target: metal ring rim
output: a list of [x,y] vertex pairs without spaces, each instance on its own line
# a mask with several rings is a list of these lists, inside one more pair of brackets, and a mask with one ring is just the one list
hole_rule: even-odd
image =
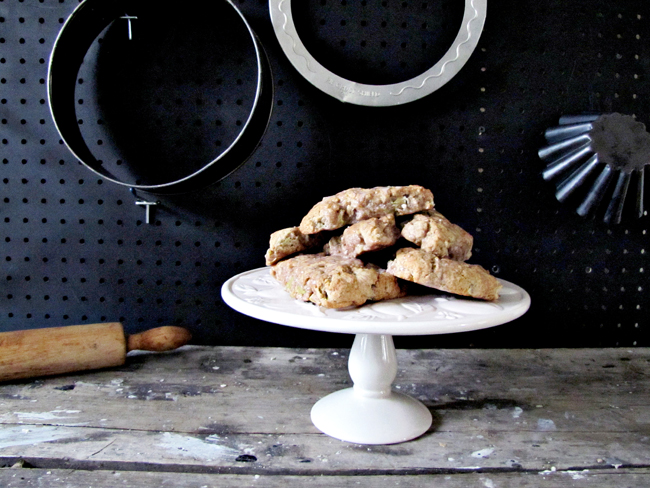
[[[65,146],[79,162],[99,176],[106,180],[122,186],[149,192],[168,191],[173,187],[185,185],[211,168],[229,154],[241,140],[252,122],[261,99],[265,76],[269,65],[267,61],[263,63],[266,55],[258,38],[241,11],[235,6],[231,0],[224,0],[237,14],[242,21],[253,43],[256,58],[257,74],[256,89],[253,103],[248,117],[237,136],[228,147],[214,159],[192,173],[176,180],[157,184],[141,184],[126,182],[98,169],[99,164],[94,166],[79,156],[79,152],[64,134],[64,130],[58,117],[54,102],[56,94],[53,89],[53,73],[57,64],[56,60],[61,56],[60,44],[73,22],[78,21],[77,17],[84,11],[92,0],[83,0],[68,17],[61,28],[54,43],[50,56],[48,67],[47,97],[51,116],[58,133]],[[225,178],[241,166],[247,158],[221,176],[217,181]],[[91,155],[90,150],[84,140],[81,150]],[[268,108],[269,112],[266,123],[268,122],[272,108],[272,102]]]
[[327,69],[312,56],[302,42],[296,30],[291,9],[291,0],[269,0],[270,15],[276,36],[284,53],[302,76],[322,91],[344,102],[367,106],[393,106],[415,101],[428,95],[440,88],[455,76],[465,64],[476,47],[484,26],[488,0],[465,0],[465,8],[461,27],[452,45],[438,62],[425,72],[409,80],[393,84],[377,85],[358,83],[344,78]]

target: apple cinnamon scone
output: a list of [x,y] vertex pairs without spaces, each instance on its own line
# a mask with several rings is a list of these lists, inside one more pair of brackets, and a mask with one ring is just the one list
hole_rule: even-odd
[[351,225],[345,229],[341,235],[332,237],[324,247],[324,253],[332,255],[339,255],[351,257],[356,257],[364,253],[376,251],[387,248],[395,244],[400,236],[400,232],[395,223],[395,218],[393,214],[385,216],[367,219]]
[[299,227],[291,227],[279,230],[271,234],[269,242],[269,248],[265,255],[265,261],[267,265],[272,265],[284,258],[315,247],[322,244],[323,240],[322,236],[318,234],[306,235],[300,232]]
[[428,287],[455,294],[492,301],[498,298],[501,285],[489,272],[479,265],[467,263],[447,258],[441,258],[428,251],[412,248],[404,248],[397,251],[395,259],[388,263],[387,271],[397,277],[409,281]]
[[371,218],[389,215],[406,215],[434,208],[433,195],[431,191],[417,185],[408,186],[393,186],[369,188],[352,188],[325,198],[314,206],[302,220],[300,224],[300,231],[305,234],[312,234],[326,230],[333,230]]
[[457,225],[452,223],[437,211],[433,210],[428,213],[414,215],[412,219],[404,224],[401,234],[405,239],[415,244],[422,249],[428,251],[441,258],[448,258],[461,261],[466,261],[470,258],[473,244],[473,236]]
[[364,264],[361,260],[342,256],[330,256],[318,253],[301,255],[281,261],[271,268],[271,275],[281,283],[292,297],[327,308],[344,308],[361,305],[369,301],[377,301],[405,296],[405,292],[395,276],[376,266]]
[[473,237],[459,226],[451,222],[435,209],[432,192],[420,185],[367,188],[352,188],[322,199],[302,218],[300,226],[283,229],[272,234],[265,258],[267,265],[271,265],[271,274],[282,284],[292,297],[328,308],[343,308],[404,296],[408,282],[459,295],[494,301],[499,297],[500,282],[481,266],[464,262],[471,257]]

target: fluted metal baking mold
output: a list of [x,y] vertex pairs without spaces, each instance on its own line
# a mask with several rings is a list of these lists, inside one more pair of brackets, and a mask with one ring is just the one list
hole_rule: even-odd
[[[650,163],[650,136],[643,123],[637,121],[633,116],[616,113],[608,114],[568,115],[560,117],[558,125],[547,129],[544,134],[547,144],[538,151],[538,155],[547,164],[541,175],[545,180],[554,182],[556,186],[555,196],[561,203],[572,199],[577,206],[577,213],[583,217],[594,215],[604,209],[603,222],[619,224],[627,213],[639,218],[645,215],[644,200],[645,167]],[[630,196],[634,196],[634,203],[630,205]],[[623,211],[633,205],[632,212]]]

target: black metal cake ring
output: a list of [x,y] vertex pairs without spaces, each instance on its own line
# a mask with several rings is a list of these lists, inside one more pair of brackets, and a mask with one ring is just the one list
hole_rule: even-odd
[[[51,114],[62,141],[79,162],[106,180],[135,190],[161,194],[184,193],[223,179],[244,163],[255,150],[267,128],[273,105],[273,86],[268,59],[257,37],[243,15],[230,0],[223,0],[217,5],[210,4],[209,9],[200,1],[185,2],[183,13],[166,11],[160,3],[149,0],[85,0],[77,6],[61,28],[51,53],[48,76],[48,97]],[[254,53],[255,58],[245,65],[251,67],[251,77],[245,79],[244,88],[249,87],[255,93],[246,93],[245,111],[250,106],[250,112],[228,128],[235,135],[220,147],[219,155],[210,154],[208,159],[198,158],[190,164],[181,158],[171,158],[165,167],[158,158],[135,151],[131,153],[142,157],[120,160],[115,164],[97,157],[89,147],[81,130],[75,91],[79,86],[78,76],[89,50],[97,45],[111,28],[117,29],[133,46],[133,65],[138,67],[138,33],[142,33],[146,26],[159,25],[163,15],[170,26],[183,22],[184,32],[208,37],[220,29],[222,38],[236,28],[237,38],[231,42],[245,45],[245,54]],[[145,58],[157,55],[157,42],[164,41],[176,45],[190,42],[185,36],[165,30],[167,24],[154,31],[159,38],[150,39]],[[228,56],[228,47],[208,45],[205,50],[183,47],[192,55],[209,59]],[[160,85],[176,83],[174,76],[183,69],[171,67],[167,73],[172,73],[155,82]],[[211,88],[222,83],[211,70],[201,74]],[[137,127],[128,136],[133,147],[140,145]],[[195,127],[178,136],[193,140],[200,131]],[[123,75],[127,85],[123,90],[129,90],[129,72]],[[183,56],[173,59],[163,59],[165,63],[172,64]],[[256,78],[253,83],[252,65],[256,68]],[[105,41],[101,49],[113,49]],[[168,114],[162,113],[161,118],[172,118]],[[218,6],[222,9],[215,14],[214,6]],[[172,40],[160,38],[176,36]],[[98,67],[103,59],[97,58]],[[162,145],[168,141],[161,137]],[[125,51],[131,53],[129,46]],[[140,108],[133,108],[134,113]]]
[[582,217],[595,213],[601,206],[605,207],[603,221],[607,223],[620,223],[623,217],[627,196],[631,191],[635,196],[633,213],[638,219],[644,215],[644,190],[645,168],[650,162],[650,136],[643,123],[637,121],[633,116],[614,113],[593,115],[568,115],[560,118],[559,125],[545,130],[545,137],[548,144],[538,151],[538,155],[547,165],[542,174],[544,180],[556,182],[556,197],[561,203],[573,197],[577,199],[577,213]]

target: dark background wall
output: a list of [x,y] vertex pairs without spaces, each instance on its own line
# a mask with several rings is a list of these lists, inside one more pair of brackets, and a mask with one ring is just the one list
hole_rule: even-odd
[[[560,115],[596,111],[634,115],[643,123],[650,121],[650,3],[633,0],[610,2],[595,0],[489,0],[486,25],[477,49],[460,73],[441,89],[419,101],[399,107],[371,108],[343,104],[314,88],[295,71],[282,52],[271,27],[267,2],[248,0],[234,2],[253,27],[268,55],[273,76],[274,101],[267,131],[247,162],[223,180],[182,195],[137,195],[158,201],[149,226],[129,189],[106,180],[80,164],[60,141],[47,104],[47,69],[50,52],[62,24],[78,3],[70,0],[0,0],[1,193],[0,210],[0,331],[121,320],[129,333],[164,324],[180,324],[192,329],[197,344],[315,346],[350,345],[351,337],[287,328],[250,319],[229,309],[220,298],[221,283],[237,273],[261,266],[271,231],[295,224],[322,197],[352,186],[420,184],[433,190],[438,210],[476,236],[472,261],[525,288],[532,297],[531,311],[515,322],[480,332],[414,339],[396,338],[397,346],[448,347],[649,346],[648,219],[626,216],[620,225],[606,225],[600,217],[579,218],[573,205],[556,202],[553,186],[539,176],[544,166],[537,156],[545,128],[555,125]],[[177,18],[195,18],[197,33],[206,33],[205,45],[172,41],[175,55],[154,60],[157,46],[169,41],[163,31],[120,66],[120,57],[111,56],[111,42],[94,45],[79,75],[77,111],[88,146],[110,164],[151,159],[165,167],[211,160],[235,134],[250,102],[253,75],[247,52],[213,44],[210,26],[219,21],[196,13],[187,1]],[[424,71],[438,59],[457,33],[463,2],[306,0],[294,7],[296,24],[312,54],[333,71],[361,82],[380,84],[403,80]],[[138,77],[138,55],[158,76]],[[171,71],[160,71],[169,62],[176,63]]]

